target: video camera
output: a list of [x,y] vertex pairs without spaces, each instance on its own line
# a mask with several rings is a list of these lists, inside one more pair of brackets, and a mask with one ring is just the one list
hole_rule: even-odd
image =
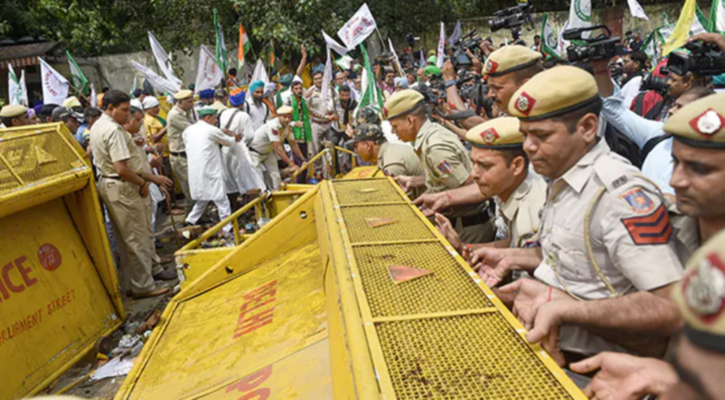
[[[566,30],[563,34],[563,39],[571,41],[578,40],[586,43],[582,46],[572,45],[567,48],[567,54],[569,62],[586,62],[605,59],[609,59],[617,55],[623,55],[623,46],[621,45],[619,36],[611,37],[611,31],[606,25],[596,25],[596,26],[577,28]],[[591,32],[602,28],[605,32],[595,37],[585,38],[581,35],[586,32]]]
[[513,39],[518,41],[521,31],[521,27],[528,22],[530,25],[529,30],[533,29],[534,20],[530,13],[531,5],[527,2],[516,6],[497,11],[494,13],[494,17],[489,22],[489,26],[492,32],[502,29],[509,29],[512,31]]
[[392,56],[390,53],[384,52],[383,51],[376,59],[374,64],[378,64],[382,66],[386,66],[390,64],[392,60]]
[[[667,79],[665,77],[657,76],[652,73],[649,73],[643,77],[640,86],[640,91],[648,91],[652,90],[664,95],[666,94],[668,88],[666,83]],[[660,68],[660,73],[666,76],[669,72],[666,66]]]
[[462,66],[466,67],[472,65],[473,63],[470,57],[466,54],[466,50],[470,50],[475,55],[479,57],[480,47],[482,40],[476,33],[475,28],[467,34],[456,41],[451,47],[452,51],[451,61],[456,69]]
[[685,49],[689,50],[691,54],[686,54],[674,52],[670,54],[667,66],[669,70],[679,75],[685,75],[688,71],[702,76],[711,75],[718,75],[725,72],[725,56],[716,45],[699,41],[695,41],[685,44]]

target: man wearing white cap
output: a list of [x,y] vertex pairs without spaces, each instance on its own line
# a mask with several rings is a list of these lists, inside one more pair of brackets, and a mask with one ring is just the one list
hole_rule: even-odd
[[[242,134],[228,135],[215,126],[217,119],[217,110],[210,106],[204,106],[198,111],[200,120],[186,129],[183,133],[183,137],[187,155],[189,176],[189,184],[191,195],[195,202],[185,221],[190,224],[196,224],[203,214],[209,202],[213,200],[218,210],[220,221],[231,214],[230,204],[226,194],[225,181],[226,173],[219,144],[229,147],[242,140]],[[223,229],[227,232],[232,228],[230,224]]]
[[282,146],[284,139],[288,140],[293,151],[301,161],[306,165],[306,161],[291,132],[290,126],[293,110],[290,106],[283,106],[278,109],[277,113],[278,117],[266,123],[256,130],[250,148],[250,156],[255,167],[263,170],[265,181],[268,189],[274,190],[278,189],[281,183],[281,177],[277,161],[279,157],[289,166],[294,170],[298,169],[297,165],[287,155]]

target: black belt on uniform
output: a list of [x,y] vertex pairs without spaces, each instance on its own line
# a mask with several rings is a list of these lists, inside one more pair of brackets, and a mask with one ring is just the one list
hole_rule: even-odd
[[121,177],[109,176],[102,175],[103,178],[115,180],[124,180]]
[[187,155],[185,151],[180,152],[176,152],[170,151],[170,154],[175,156],[179,156],[185,158],[187,158]]
[[[466,228],[466,227],[483,224],[490,220],[490,216],[488,212],[484,211],[477,214],[465,216],[453,217],[456,219],[460,219],[461,221],[462,227]],[[454,226],[457,221],[453,220]]]
[[261,153],[257,150],[250,146],[249,149],[250,151],[261,155]]

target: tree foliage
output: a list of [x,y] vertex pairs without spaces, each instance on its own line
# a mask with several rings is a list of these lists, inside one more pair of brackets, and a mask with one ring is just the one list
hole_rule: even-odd
[[[60,42],[73,53],[80,55],[95,55],[135,51],[148,49],[147,31],[151,30],[167,50],[189,50],[203,43],[212,44],[214,40],[212,9],[218,9],[229,47],[235,45],[238,37],[238,24],[242,23],[250,35],[254,49],[258,54],[274,38],[277,57],[287,59],[305,42],[312,54],[318,53],[324,44],[320,32],[322,28],[333,37],[346,20],[366,1],[375,17],[383,36],[400,39],[408,33],[419,35],[442,21],[449,23],[461,19],[491,15],[496,10],[514,5],[514,0],[427,0],[407,1],[381,0],[53,0],[5,0],[0,25],[0,35],[18,38],[25,36],[41,37]],[[569,0],[531,0],[537,11],[568,9]],[[613,0],[594,0],[594,7],[609,6]],[[653,4],[655,0],[643,0],[643,4]]]

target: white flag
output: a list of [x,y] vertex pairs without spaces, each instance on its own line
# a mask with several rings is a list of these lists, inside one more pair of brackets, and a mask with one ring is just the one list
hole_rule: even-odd
[[269,82],[269,80],[264,63],[261,59],[258,59],[252,77],[251,82],[259,80],[265,83],[265,87]]
[[376,28],[376,23],[366,3],[349,19],[338,32],[338,36],[342,39],[343,44],[350,50],[354,49],[357,45],[365,40]]
[[456,25],[449,39],[448,40],[449,44],[452,45],[462,36],[462,27],[460,21],[457,21]]
[[90,96],[90,103],[91,107],[96,108],[98,108],[98,102],[97,95],[94,84],[90,82],[90,87],[91,91]]
[[[589,27],[592,25],[591,20],[591,0],[571,0],[569,17],[567,29],[571,29],[585,27]],[[587,39],[590,35],[590,33],[586,33],[581,36]]]
[[329,46],[326,49],[327,54],[327,58],[323,75],[322,86],[321,85],[322,103],[323,105],[327,105],[327,102],[330,90],[330,85],[329,85],[333,78],[332,73],[332,67],[330,51]]
[[195,83],[195,92],[197,94],[203,90],[210,89],[214,89],[224,79],[224,74],[217,63],[215,55],[205,46],[201,44],[197,73]]
[[561,55],[562,58],[567,59],[567,48],[570,44],[570,42],[564,39],[563,35],[566,30],[569,29],[569,21],[567,20],[559,32],[558,37],[557,49],[557,53]]
[[649,21],[649,20],[645,12],[637,0],[627,0],[630,11],[633,17],[638,18]]
[[148,31],[148,35],[154,57],[162,73],[168,81],[181,88],[182,84],[181,80],[174,75],[170,57],[157,40],[151,31]]
[[330,48],[339,54],[339,55],[344,56],[349,50],[344,47],[338,43],[323,30],[322,31],[323,37],[328,47]]
[[165,92],[173,94],[179,91],[180,87],[160,76],[145,66],[133,60],[133,65],[145,78],[147,82],[149,82],[154,89],[160,92]]
[[445,26],[443,22],[441,22],[440,33],[437,51],[437,68],[441,68],[444,62],[445,35]]
[[69,81],[55,70],[42,59],[43,58],[38,57],[41,67],[41,80],[44,104],[53,104],[60,105],[67,98],[70,85]]
[[725,34],[725,5],[723,0],[713,0],[711,7],[709,22],[712,32],[716,32],[721,34]]
[[8,73],[8,99],[10,105],[19,105],[23,104],[23,90],[21,86],[21,82],[15,73],[11,63],[8,63],[9,72]]
[[388,38],[390,50],[393,61],[397,67],[397,71],[400,71],[400,73],[404,73],[403,72],[399,59],[395,50],[392,42],[390,38]]
[[30,104],[28,100],[28,92],[26,84],[26,79],[25,70],[21,70],[21,76],[19,82],[20,89],[22,92],[22,104],[26,106],[29,106]]

